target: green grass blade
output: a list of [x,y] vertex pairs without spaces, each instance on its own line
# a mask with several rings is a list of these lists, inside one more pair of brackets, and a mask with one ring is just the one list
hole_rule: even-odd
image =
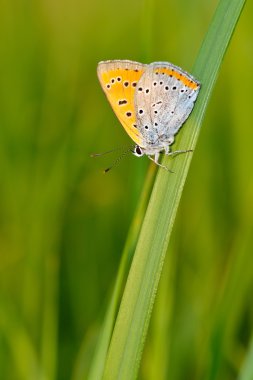
[[239,380],[251,380],[253,377],[253,338],[252,336],[250,346],[247,354],[238,379]]
[[[123,289],[129,268],[133,255],[143,219],[145,214],[145,211],[150,193],[151,188],[154,181],[155,170],[154,166],[150,165],[141,195],[141,201],[138,206],[131,226],[129,232],[127,240],[123,251],[119,269],[111,298],[101,330],[90,367],[88,376],[87,377],[88,380],[98,380],[102,378],[107,353],[110,342],[113,329]],[[74,374],[73,379],[78,380],[83,378],[82,364],[83,362],[83,355],[79,354],[80,362],[77,362]]]
[[[177,260],[176,255],[170,254],[166,258],[159,284],[155,305],[152,313],[152,317],[149,329],[149,334],[143,355],[141,370],[141,374],[145,380],[150,380],[159,379],[159,380],[168,379],[167,374],[170,367],[170,361],[171,341],[172,335],[171,331],[175,302],[175,292],[174,285],[176,270],[176,262]],[[170,252],[175,252],[175,246],[174,248],[172,240],[170,243]]]
[[[147,331],[150,317],[169,239],[178,206],[189,167],[192,154],[179,156],[175,159],[165,158],[166,163],[176,174],[169,174],[162,170],[159,170],[144,221],[120,308],[108,354],[104,377],[105,380],[124,379],[130,380],[136,378]],[[244,4],[245,0],[221,0],[202,46],[193,71],[195,76],[202,82],[202,88],[198,101],[191,117],[187,124],[177,138],[177,142],[182,150],[195,147],[202,119],[218,73],[221,63]]]

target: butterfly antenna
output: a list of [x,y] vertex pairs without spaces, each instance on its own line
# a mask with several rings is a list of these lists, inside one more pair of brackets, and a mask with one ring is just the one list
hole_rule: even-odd
[[109,172],[113,167],[117,166],[122,159],[123,158],[127,155],[126,154],[130,153],[132,149],[133,148],[129,148],[121,154],[114,162],[111,166],[105,169],[104,172],[105,173]]
[[90,157],[97,157],[105,155],[111,153],[121,150],[125,149],[123,148],[125,147],[119,147],[121,148],[116,148],[105,152],[99,153],[94,153],[90,154]]

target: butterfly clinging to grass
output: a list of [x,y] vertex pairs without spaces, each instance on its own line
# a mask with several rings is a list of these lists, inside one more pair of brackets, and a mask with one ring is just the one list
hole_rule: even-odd
[[159,155],[163,152],[167,155],[188,152],[189,150],[170,151],[170,147],[174,141],[175,136],[192,111],[200,89],[200,83],[194,77],[173,64],[166,62],[156,62],[149,64],[144,64],[128,60],[111,60],[99,62],[97,71],[100,83],[116,115],[128,134],[135,144],[131,151],[138,157],[146,155],[158,165],[166,169],[168,168],[159,163]]

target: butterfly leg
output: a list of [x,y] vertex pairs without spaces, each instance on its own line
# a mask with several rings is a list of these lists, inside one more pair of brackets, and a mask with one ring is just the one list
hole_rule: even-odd
[[189,150],[178,150],[169,152],[165,152],[166,155],[173,156],[179,154],[191,152],[193,152],[193,150],[191,149]]
[[174,172],[172,171],[167,167],[164,165],[160,164],[158,160],[159,158],[159,153],[157,153],[156,155],[155,153],[155,158],[152,158],[152,157],[148,155],[148,158],[152,161],[157,165],[160,167],[161,167],[166,170],[172,173]]

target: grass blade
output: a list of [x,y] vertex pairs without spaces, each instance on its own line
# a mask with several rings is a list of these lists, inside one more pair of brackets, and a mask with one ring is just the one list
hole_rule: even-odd
[[[89,372],[87,376],[87,380],[98,380],[102,378],[108,349],[110,342],[113,329],[123,289],[129,268],[133,255],[143,219],[144,217],[146,208],[152,185],[154,181],[155,170],[154,166],[150,165],[141,196],[141,201],[138,206],[131,226],[123,252],[114,288],[106,313],[105,317],[98,339],[92,361],[90,365]],[[78,380],[83,378],[82,363],[83,365],[83,356],[81,352],[77,357],[80,357],[76,364],[73,377],[74,380]]]
[[244,363],[241,370],[238,380],[251,380],[253,377],[253,338],[251,338],[250,346]]
[[[191,160],[191,153],[173,159],[165,158],[166,163],[177,174],[171,175],[160,169],[155,183],[140,235],[132,265],[127,282],[110,346],[105,370],[104,379],[125,379],[130,380],[136,378],[157,288],[171,231]],[[194,148],[196,144],[201,122],[223,58],[244,4],[245,0],[221,0],[202,46],[193,71],[194,75],[202,82],[202,88],[199,98],[193,113],[187,124],[177,138],[177,142],[181,149],[187,149]]]

